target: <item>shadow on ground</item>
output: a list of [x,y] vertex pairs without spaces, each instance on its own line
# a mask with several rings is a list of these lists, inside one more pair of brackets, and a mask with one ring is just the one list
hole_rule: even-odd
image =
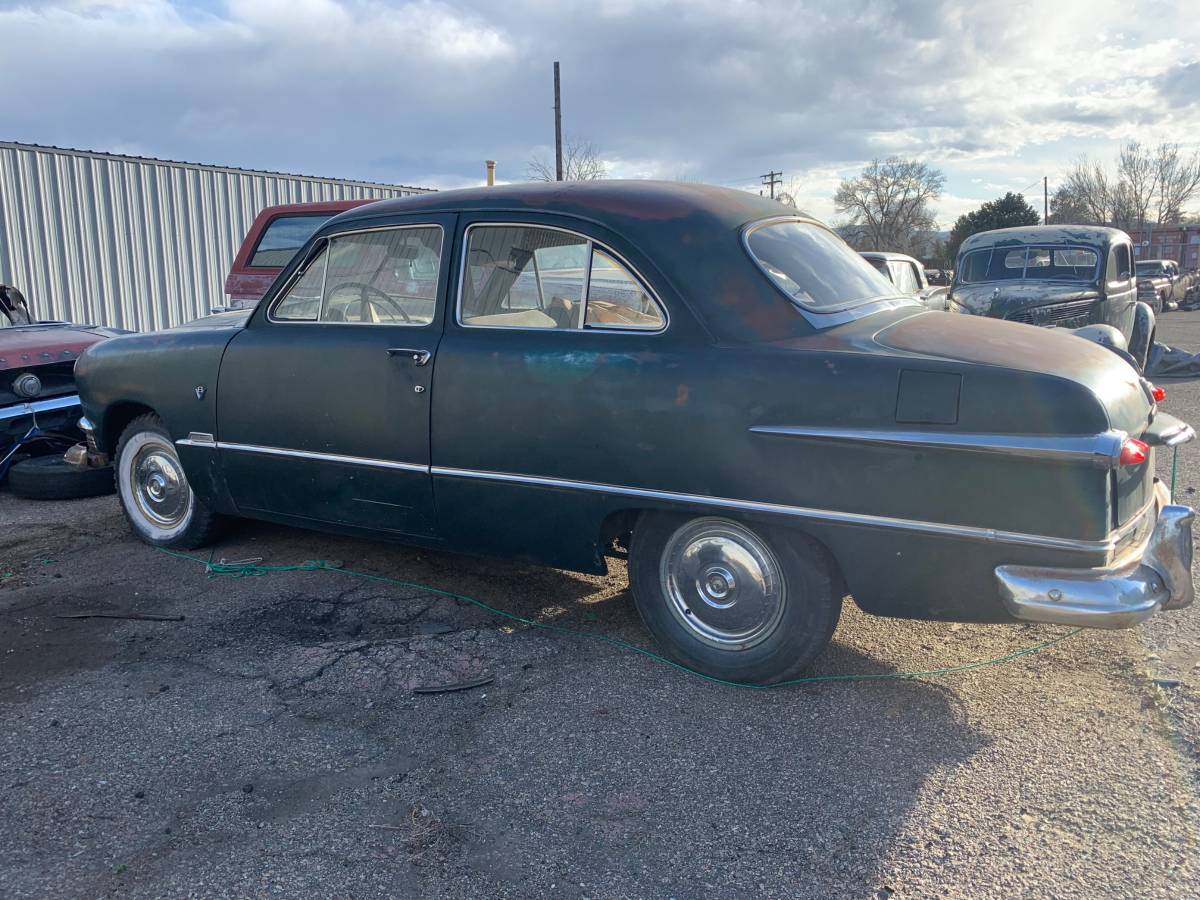
[[[467,896],[792,895],[884,889],[876,869],[929,777],[959,765],[987,743],[963,717],[952,691],[921,682],[835,683],[756,692],[713,685],[603,642],[532,629],[422,590],[322,571],[212,580],[202,567],[92,530],[25,533],[21,564],[0,593],[0,697],[8,764],[0,816],[23,824],[0,853],[14,895],[226,893],[342,893]],[[314,558],[479,597],[518,615],[649,645],[620,577],[598,578],[247,524],[216,549],[215,556],[283,564]],[[879,661],[836,641],[817,671],[831,673],[887,671]],[[185,616],[169,622],[55,618],[81,611]],[[421,696],[412,689],[492,678],[475,690]]]

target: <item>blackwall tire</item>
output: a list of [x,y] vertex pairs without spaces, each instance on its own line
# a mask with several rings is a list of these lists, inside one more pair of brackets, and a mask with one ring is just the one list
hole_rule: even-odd
[[21,461],[11,467],[8,474],[9,489],[14,495],[28,499],[49,500],[75,499],[98,496],[111,493],[114,489],[112,467],[80,469],[67,464],[61,454],[32,457]]
[[133,420],[126,428],[119,439],[114,461],[115,483],[121,506],[133,532],[146,543],[160,547],[192,549],[206,545],[214,539],[221,525],[221,518],[210,511],[192,491],[179,460],[174,444],[161,420],[153,414],[145,414]]
[[720,516],[691,517],[648,512],[636,524],[630,548],[629,577],[636,606],[646,626],[671,658],[698,672],[727,681],[756,684],[774,683],[796,677],[824,650],[833,635],[841,610],[840,580],[826,551],[806,535],[784,529],[751,525]]

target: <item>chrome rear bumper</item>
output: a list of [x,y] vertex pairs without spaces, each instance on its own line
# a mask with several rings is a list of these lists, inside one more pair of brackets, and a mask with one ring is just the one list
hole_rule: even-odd
[[1195,598],[1191,572],[1193,554],[1192,523],[1196,513],[1189,507],[1171,504],[1166,486],[1159,482],[1156,486],[1156,519],[1154,528],[1142,546],[1127,554],[1120,563],[1104,569],[1080,569],[1010,566],[999,566],[995,571],[1002,600],[1011,616],[1027,621],[1110,629],[1130,628],[1161,609],[1177,609],[1190,605]]

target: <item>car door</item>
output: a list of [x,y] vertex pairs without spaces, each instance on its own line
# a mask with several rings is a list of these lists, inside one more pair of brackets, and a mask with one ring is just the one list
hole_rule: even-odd
[[[473,550],[538,560],[555,559],[586,568],[594,558],[594,524],[609,499],[600,491],[561,489],[561,481],[617,484],[668,483],[679,465],[665,426],[688,404],[687,383],[696,354],[680,354],[678,335],[668,340],[668,314],[658,295],[623,254],[632,250],[584,223],[525,215],[520,222],[478,214],[460,239],[457,313],[449,313],[435,377],[432,434],[433,471],[439,521],[447,540]],[[678,332],[692,323],[685,317],[669,327]]]
[[429,467],[429,409],[433,369],[439,344],[454,216],[434,216],[367,229],[342,231],[317,240],[303,264],[230,343],[223,357],[218,388],[218,442],[222,467],[231,496],[241,512],[253,516],[311,521],[415,535],[433,535],[436,530]]

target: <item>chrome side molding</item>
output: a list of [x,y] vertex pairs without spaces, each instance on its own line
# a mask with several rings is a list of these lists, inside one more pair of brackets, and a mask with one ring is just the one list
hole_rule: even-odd
[[210,433],[191,432],[187,438],[176,440],[176,445],[242,452],[265,455],[305,459],[423,473],[428,474],[431,468],[427,465],[389,460],[282,448],[220,441],[216,441]]
[[212,433],[194,432],[190,432],[187,438],[176,441],[177,445],[201,447],[216,447],[216,442]]
[[706,507],[789,516],[804,520],[869,527],[898,529],[967,540],[1027,546],[1111,556],[1138,526],[1154,504],[1154,499],[1127,523],[1103,539],[1084,540],[862,513],[847,512],[764,501],[748,500],[531,475],[428,465],[212,440],[212,434],[194,432],[175,443],[185,446],[297,458],[423,473],[440,477],[462,478],[648,499]]
[[1119,458],[1122,445],[1128,437],[1124,432],[1113,430],[1090,436],[1047,436],[900,430],[852,429],[787,425],[763,425],[750,427],[751,433],[815,440],[897,446],[947,449],[1065,461],[1089,461],[1101,468],[1114,468]]
[[516,474],[433,466],[430,471],[436,476],[478,479],[643,498],[701,506],[792,516],[801,519],[871,527],[890,528],[938,535],[969,540],[1010,544],[1089,553],[1111,554],[1126,534],[1136,526],[1144,513],[1139,513],[1131,522],[1101,540],[1083,540],[1031,534],[971,526],[948,524],[861,513],[844,512],[769,502],[735,499],[634,487]]

